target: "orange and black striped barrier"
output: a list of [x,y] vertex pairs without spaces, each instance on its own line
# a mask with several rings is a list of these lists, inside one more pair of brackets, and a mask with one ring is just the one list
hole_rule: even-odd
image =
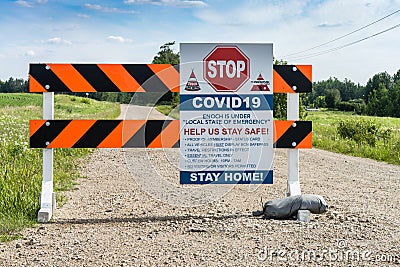
[[[30,123],[30,146],[33,148],[175,148],[179,147],[180,121],[178,120],[84,120],[32,120]],[[274,121],[274,148],[312,148],[312,126],[310,121]]]
[[[30,64],[29,77],[29,91],[32,92],[169,92],[179,92],[179,66],[167,64]],[[312,65],[273,65],[273,93],[292,93],[311,92],[312,86]]]
[[312,92],[312,65],[273,65],[273,93],[297,93]]
[[33,148],[129,148],[137,147],[158,148],[168,148],[179,147],[179,120],[80,120],[30,120],[30,146]]
[[32,92],[169,92],[179,92],[179,66],[175,66],[168,64],[30,64],[29,77],[29,91]]
[[275,148],[294,148],[298,149],[303,148],[312,148],[312,121],[293,121],[287,120],[289,121],[274,121],[274,137],[273,142]]
[[[29,77],[29,92],[169,92],[179,92],[179,67],[168,64],[30,64]],[[162,121],[158,120],[35,120],[30,122],[30,137],[31,147],[40,148],[76,148],[81,147],[96,148],[149,147],[147,148],[179,147],[179,121],[171,120]],[[273,65],[273,93],[291,93],[310,92],[312,84],[312,65]],[[312,148],[312,122],[296,121],[274,121],[274,148]]]

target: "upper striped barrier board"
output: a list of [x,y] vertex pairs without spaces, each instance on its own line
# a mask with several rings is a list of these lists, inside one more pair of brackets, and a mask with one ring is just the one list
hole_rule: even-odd
[[175,92],[179,92],[179,65],[174,66],[169,64],[30,64],[29,77],[29,88],[30,92],[166,92],[170,91]]
[[[179,70],[179,65],[161,64],[46,64],[30,64],[29,75],[29,92],[37,92],[128,92],[179,92],[180,83]],[[311,92],[312,86],[312,65],[273,65],[273,93],[292,93]]]
[[273,93],[298,93],[311,92],[312,86],[312,69],[311,65],[273,65]]

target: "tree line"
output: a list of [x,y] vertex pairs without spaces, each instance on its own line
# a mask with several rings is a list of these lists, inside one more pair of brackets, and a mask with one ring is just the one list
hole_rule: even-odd
[[355,83],[347,79],[341,81],[336,78],[331,78],[313,83],[313,91],[308,94],[305,104],[309,107],[314,108],[327,108],[345,111],[352,111],[360,115],[381,116],[400,117],[400,69],[392,76],[385,72],[379,73],[370,78],[365,86]]
[[10,93],[27,92],[28,90],[28,81],[23,79],[17,78],[16,79],[11,77],[7,80],[5,81],[1,81],[0,79],[0,92],[3,93]]

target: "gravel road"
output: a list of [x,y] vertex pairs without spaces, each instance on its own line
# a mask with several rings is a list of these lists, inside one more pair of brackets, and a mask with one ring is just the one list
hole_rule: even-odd
[[291,220],[264,220],[250,216],[251,212],[261,208],[261,196],[264,201],[284,196],[286,189],[287,161],[286,150],[276,150],[274,161],[274,184],[251,187],[245,185],[230,187],[218,185],[210,186],[179,186],[177,161],[179,157],[179,149],[154,150],[138,149],[101,149],[82,162],[81,172],[84,176],[74,190],[64,193],[69,201],[62,207],[57,209],[52,222],[22,231],[23,239],[0,244],[0,266],[7,266],[400,266],[400,220],[399,215],[400,167],[370,160],[341,155],[316,149],[300,151],[300,174],[303,193],[321,194],[331,207],[324,215],[312,215],[310,224]]

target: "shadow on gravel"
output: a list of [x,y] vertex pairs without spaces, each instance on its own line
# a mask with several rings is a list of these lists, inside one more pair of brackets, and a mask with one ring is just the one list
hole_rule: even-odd
[[187,215],[177,216],[151,216],[137,217],[115,218],[111,218],[87,219],[83,218],[81,219],[59,220],[52,221],[51,224],[58,224],[62,225],[67,224],[97,224],[129,222],[135,223],[146,222],[154,222],[177,221],[184,221],[196,219],[207,219],[216,221],[247,217],[248,219],[249,217],[256,218],[249,214],[230,214],[232,215],[210,216]]

